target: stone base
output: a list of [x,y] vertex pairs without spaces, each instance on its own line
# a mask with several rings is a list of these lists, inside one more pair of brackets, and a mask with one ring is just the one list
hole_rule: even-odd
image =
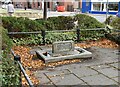
[[43,60],[44,60],[45,63],[52,62],[60,61],[68,59],[74,59],[83,58],[81,59],[86,58],[91,58],[92,57],[92,53],[84,49],[79,47],[75,47],[75,49],[76,50],[72,51],[62,54],[52,54],[52,50],[48,49],[49,50],[36,50],[36,53],[38,57],[39,58]]

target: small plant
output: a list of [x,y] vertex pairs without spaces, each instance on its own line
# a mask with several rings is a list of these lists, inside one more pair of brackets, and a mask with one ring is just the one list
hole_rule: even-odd
[[13,42],[17,45],[35,45],[42,44],[42,38],[41,34],[36,34],[38,35],[31,35],[27,37],[23,38],[13,38]]

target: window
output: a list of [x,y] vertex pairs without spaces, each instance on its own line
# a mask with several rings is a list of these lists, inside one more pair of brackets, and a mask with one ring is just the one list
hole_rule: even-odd
[[93,10],[98,11],[100,11],[101,3],[99,2],[93,2]]
[[118,2],[109,2],[108,7],[109,11],[118,11]]

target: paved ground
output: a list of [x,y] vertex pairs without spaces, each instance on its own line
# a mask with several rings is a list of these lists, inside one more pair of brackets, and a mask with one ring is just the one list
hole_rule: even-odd
[[119,78],[120,76],[118,74],[120,71],[120,66],[119,68],[118,63],[120,63],[120,60],[118,60],[119,56],[118,50],[116,49],[108,49],[96,47],[91,47],[90,49],[86,49],[93,53],[93,59],[88,60],[84,61],[85,62],[71,64],[65,65],[54,67],[48,67],[42,70],[35,72],[36,77],[41,81],[40,85],[44,85],[58,86],[63,85],[63,86],[67,85],[71,86],[75,86],[79,87],[81,84],[84,87],[85,85],[89,87],[94,85],[95,86],[102,85],[99,87],[107,85],[111,85],[111,87],[115,86],[118,87],[117,85],[120,85]]

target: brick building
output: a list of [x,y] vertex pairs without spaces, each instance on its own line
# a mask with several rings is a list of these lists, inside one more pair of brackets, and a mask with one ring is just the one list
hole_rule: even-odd
[[[56,6],[64,6],[65,7],[65,11],[73,11],[75,9],[81,9],[82,5],[82,1],[81,3],[82,0],[55,0],[57,1],[54,0],[53,2],[51,1],[52,2],[47,2],[47,8],[52,11],[56,10]],[[44,5],[44,4],[43,0],[12,0],[15,7],[16,8],[22,8],[26,7],[30,9],[43,9]]]

